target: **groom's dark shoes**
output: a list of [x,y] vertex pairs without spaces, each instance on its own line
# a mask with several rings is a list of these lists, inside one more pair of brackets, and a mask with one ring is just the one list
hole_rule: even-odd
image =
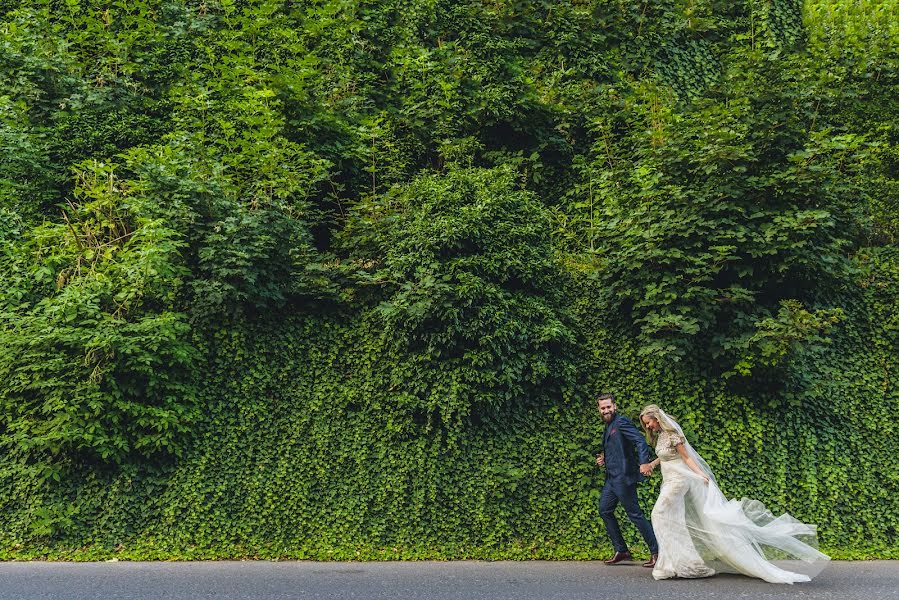
[[616,552],[613,557],[602,562],[608,565],[612,565],[624,561],[632,560],[631,554],[627,551],[623,552]]
[[654,567],[656,563],[658,558],[658,554],[651,554],[650,560],[644,562],[642,566],[645,567],[650,568]]

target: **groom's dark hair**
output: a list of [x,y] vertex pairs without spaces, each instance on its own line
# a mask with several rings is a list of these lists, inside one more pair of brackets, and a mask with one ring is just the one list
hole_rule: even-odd
[[601,393],[596,399],[597,403],[598,403],[603,400],[611,400],[614,404],[615,402],[615,398],[613,394],[609,393]]

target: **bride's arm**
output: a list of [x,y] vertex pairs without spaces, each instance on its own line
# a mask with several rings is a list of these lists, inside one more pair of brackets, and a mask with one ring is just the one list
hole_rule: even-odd
[[660,463],[660,459],[656,457],[656,459],[645,464],[640,466],[641,473],[645,476],[650,476],[653,471]]
[[679,454],[687,466],[693,471],[707,482],[709,481],[709,477],[699,468],[687,452],[684,444],[679,443],[676,447]]

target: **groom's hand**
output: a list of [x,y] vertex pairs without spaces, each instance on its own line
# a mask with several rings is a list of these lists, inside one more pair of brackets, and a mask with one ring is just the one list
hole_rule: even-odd
[[653,470],[653,467],[648,463],[640,465],[640,472],[645,476],[650,476]]
[[605,461],[604,454],[598,454],[596,457],[596,464],[601,467],[605,465]]

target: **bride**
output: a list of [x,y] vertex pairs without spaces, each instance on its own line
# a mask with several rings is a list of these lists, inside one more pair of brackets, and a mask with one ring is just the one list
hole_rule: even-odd
[[774,583],[790,583],[808,581],[824,567],[829,557],[816,549],[817,543],[816,526],[802,523],[787,514],[776,517],[760,502],[745,498],[741,501],[727,500],[718,487],[709,466],[687,441],[679,424],[656,405],[649,405],[641,413],[640,418],[650,444],[654,446],[658,458],[644,467],[646,476],[660,463],[663,480],[659,497],[652,511],[652,525],[659,543],[659,556],[652,573],[655,579],[708,577],[718,572],[740,573]]

